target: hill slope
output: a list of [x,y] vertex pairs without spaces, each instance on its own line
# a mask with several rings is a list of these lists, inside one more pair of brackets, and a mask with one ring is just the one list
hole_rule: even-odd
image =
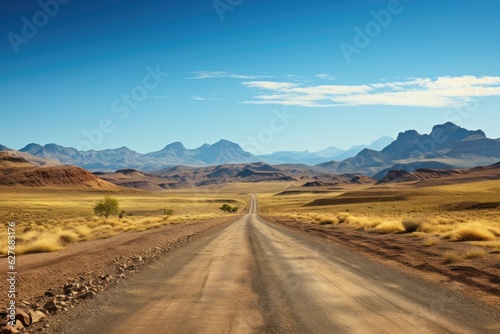
[[379,184],[384,184],[395,183],[412,182],[417,186],[430,186],[463,183],[491,180],[500,180],[500,162],[489,166],[472,168],[467,170],[459,170],[455,169],[451,170],[441,169],[437,169],[437,170],[424,168],[418,169],[410,173],[403,170],[393,170],[388,172],[386,176],[376,183]]
[[82,168],[71,166],[47,166],[45,167],[32,165],[26,158],[14,156],[5,152],[0,152],[0,186],[44,187],[60,186],[61,187],[80,187],[111,190],[119,190],[117,186],[99,178]]

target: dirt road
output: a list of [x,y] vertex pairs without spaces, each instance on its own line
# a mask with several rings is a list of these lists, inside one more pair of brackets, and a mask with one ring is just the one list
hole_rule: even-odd
[[98,296],[84,307],[78,307],[59,331],[66,333],[288,333],[497,333],[500,329],[500,312],[484,305],[412,276],[407,275],[373,262],[344,248],[267,223],[257,216],[255,199],[253,197],[249,213],[234,223],[214,230],[156,262],[150,267],[117,287]]

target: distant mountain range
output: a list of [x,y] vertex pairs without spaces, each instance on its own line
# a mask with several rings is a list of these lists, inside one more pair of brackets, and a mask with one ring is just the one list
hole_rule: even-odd
[[[489,139],[482,130],[470,131],[449,122],[444,124],[434,126],[430,134],[419,134],[415,129],[399,133],[396,140],[385,136],[370,145],[355,146],[348,150],[342,150],[332,146],[318,152],[276,152],[272,154],[257,156],[245,151],[237,144],[223,139],[213,145],[205,144],[195,149],[186,149],[181,142],[171,143],[159,151],[143,154],[136,152],[124,147],[99,151],[79,151],[73,148],[50,144],[44,145],[30,144],[18,151],[41,158],[81,167],[93,171],[112,171],[129,168],[147,171],[159,170],[171,166],[185,165],[190,166],[208,166],[262,162],[274,164],[302,164],[313,165],[331,173],[344,174],[354,173],[372,176],[376,179],[383,179],[389,170],[401,170],[411,172],[421,168],[442,169],[471,168],[477,166],[494,164],[500,160],[500,139]],[[9,149],[0,144],[0,151]]]
[[395,140],[393,138],[384,136],[374,142],[370,145],[360,145],[354,146],[349,149],[345,150],[332,146],[318,152],[302,151],[280,151],[265,155],[257,156],[264,162],[277,164],[284,163],[297,163],[310,165],[314,165],[333,160],[340,161],[355,156],[364,149],[378,150],[382,149]]
[[70,147],[65,147],[54,144],[48,144],[43,146],[36,144],[29,144],[18,151],[28,153],[35,156],[58,161],[62,163],[81,167],[93,171],[113,171],[126,168],[133,168],[147,171],[160,169],[170,166],[182,165],[197,166],[218,165],[228,163],[243,163],[254,162],[260,160],[248,152],[245,152],[239,145],[226,140],[222,140],[212,145],[205,144],[198,148],[194,149],[186,149],[181,142],[176,142],[165,146],[162,150],[145,154],[138,153],[125,147],[96,151],[92,150],[88,151],[80,151]]
[[[384,147],[383,143],[388,143],[393,140],[388,137],[383,137],[369,146],[365,145],[352,147],[348,150],[343,150],[332,146],[322,151],[313,153],[307,151],[303,152],[276,152],[272,154],[257,156],[245,151],[237,144],[223,139],[212,145],[206,144],[194,149],[187,149],[180,141],[169,144],[159,151],[143,154],[136,152],[125,147],[115,149],[80,151],[71,147],[65,147],[54,144],[47,144],[43,146],[33,143],[27,145],[18,152],[28,153],[34,156],[59,162],[65,164],[78,166],[93,171],[113,171],[128,168],[148,171],[161,169],[170,166],[184,165],[189,166],[209,166],[227,164],[236,164],[256,162],[263,162],[275,164],[291,163],[313,165],[335,159],[354,156],[366,147],[374,149]],[[0,151],[10,150],[6,146],[0,145]]]
[[500,139],[488,139],[482,130],[471,131],[460,127],[450,122],[444,124],[434,126],[430,134],[420,134],[414,130],[410,130],[400,133],[395,141],[379,151],[364,149],[354,157],[339,161],[332,161],[317,165],[337,173],[359,173],[372,176],[376,179],[382,179],[391,170],[402,170],[410,173],[420,168],[441,169],[470,168],[478,166],[493,164],[500,160]]

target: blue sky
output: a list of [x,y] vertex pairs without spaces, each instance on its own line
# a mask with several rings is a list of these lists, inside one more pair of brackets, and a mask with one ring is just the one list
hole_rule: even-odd
[[319,150],[332,145],[344,148],[373,141],[384,135],[396,136],[398,132],[411,128],[423,133],[430,131],[433,125],[450,121],[471,129],[481,128],[491,137],[499,138],[500,72],[499,1],[430,0],[302,1],[267,0],[103,1],[51,0],[27,1],[5,0],[1,4],[0,89],[1,130],[0,144],[18,149],[31,142],[51,143],[88,149],[101,149],[125,146],[143,153],[158,150],[170,142],[179,141],[192,148],[224,138],[238,143],[254,153],[268,153],[279,150]]

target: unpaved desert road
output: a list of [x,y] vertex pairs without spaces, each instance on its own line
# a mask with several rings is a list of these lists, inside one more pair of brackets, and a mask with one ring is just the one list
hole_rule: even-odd
[[85,309],[77,310],[60,330],[65,333],[274,333],[498,333],[500,329],[500,312],[438,286],[378,264],[338,246],[267,223],[256,215],[256,198],[252,196],[250,212],[234,223],[209,232],[204,236],[162,258],[151,266],[114,289],[97,296]]

